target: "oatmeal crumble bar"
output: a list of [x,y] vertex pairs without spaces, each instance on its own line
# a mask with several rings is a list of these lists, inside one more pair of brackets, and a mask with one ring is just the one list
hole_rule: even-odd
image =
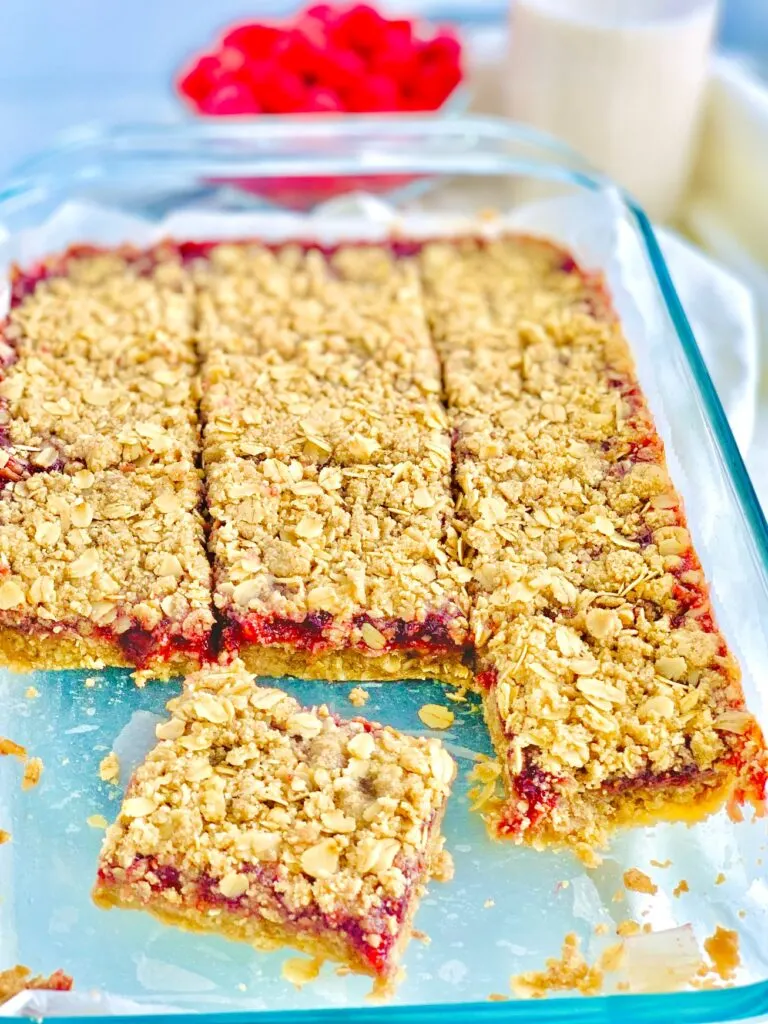
[[224,619],[224,648],[236,649],[254,672],[343,679],[437,677],[454,683],[468,680],[466,569],[457,563],[451,480],[451,436],[443,403],[440,369],[428,332],[414,264],[396,262],[384,247],[342,248],[327,258],[321,252],[220,246],[197,272],[200,290],[200,349],[208,354],[203,367],[204,456],[212,530],[216,606]]
[[28,277],[16,277],[11,311],[5,327],[0,403],[0,647],[4,663],[17,670],[134,665],[161,677],[194,668],[209,651],[212,624],[210,576],[200,511],[202,488],[198,459],[197,394],[193,288],[174,251],[141,254],[121,250],[114,253],[72,252]]
[[146,909],[168,923],[262,944],[294,946],[314,956],[339,960],[358,972],[391,979],[408,939],[417,903],[441,851],[440,824],[456,766],[438,740],[404,736],[391,729],[359,719],[343,722],[323,707],[308,709],[278,689],[259,687],[240,663],[211,668],[187,678],[182,696],[168,703],[173,716],[157,728],[159,743],[133,775],[120,814],[106,835],[94,895],[99,905]]
[[697,819],[730,799],[762,801],[766,777],[765,749],[758,725],[744,707],[738,668],[716,626],[705,580],[688,532],[680,498],[668,476],[663,448],[638,384],[628,348],[599,283],[580,272],[571,259],[553,247],[523,238],[427,245],[421,257],[430,321],[444,368],[449,407],[457,432],[455,447],[462,560],[471,568],[471,621],[488,724],[505,768],[508,799],[497,830],[535,844],[564,841],[600,846],[613,826],[671,818]]

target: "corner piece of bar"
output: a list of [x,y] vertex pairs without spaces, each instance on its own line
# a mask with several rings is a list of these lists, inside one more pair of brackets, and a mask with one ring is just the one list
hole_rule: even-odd
[[385,981],[393,981],[424,886],[437,866],[442,849],[441,822],[455,771],[454,762],[437,739],[410,737],[364,719],[341,720],[325,707],[305,708],[279,689],[260,687],[240,663],[210,668],[187,678],[182,696],[168,703],[171,718],[157,727],[159,742],[134,774],[116,822],[107,831],[93,897],[100,906],[144,909],[168,923],[269,947],[289,945]]

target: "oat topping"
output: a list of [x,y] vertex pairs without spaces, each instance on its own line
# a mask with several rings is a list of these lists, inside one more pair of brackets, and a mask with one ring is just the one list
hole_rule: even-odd
[[[117,820],[107,833],[97,888],[126,887],[144,901],[157,892],[168,904],[182,906],[198,897],[214,907],[233,899],[257,918],[265,905],[289,933],[302,930],[301,915],[323,915],[355,923],[374,973],[388,973],[387,953],[416,902],[419,886],[428,877],[432,848],[456,767],[438,740],[403,736],[392,729],[359,721],[341,722],[324,707],[308,710],[280,690],[255,686],[251,675],[238,666],[212,668],[187,678],[183,695],[168,704],[173,717],[157,726],[158,745],[133,776]],[[381,951],[382,965],[377,966],[367,950]]]
[[432,704],[425,704],[419,709],[418,714],[420,719],[425,726],[430,729],[441,730],[448,729],[453,725],[455,718],[455,713],[448,708],[440,705]]
[[203,526],[197,507],[199,496],[197,481],[181,466],[178,475],[149,468],[128,474],[118,471],[37,474],[0,491],[0,564],[4,569],[0,586],[0,619],[7,624],[35,621],[42,628],[71,623],[72,628],[107,628],[117,635],[137,625],[149,631],[168,619],[177,633],[190,636],[208,630],[211,624],[208,562],[203,545]]

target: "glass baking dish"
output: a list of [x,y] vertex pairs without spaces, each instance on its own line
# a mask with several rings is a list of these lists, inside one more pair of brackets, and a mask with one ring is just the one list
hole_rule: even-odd
[[[588,871],[573,857],[490,842],[479,815],[470,813],[467,775],[479,754],[491,753],[476,700],[454,706],[456,722],[444,737],[460,767],[446,822],[447,841],[457,866],[453,882],[431,887],[416,920],[432,943],[413,941],[406,957],[407,975],[391,1006],[370,1004],[365,979],[338,976],[326,965],[319,979],[298,992],[280,976],[288,951],[256,954],[249,947],[166,928],[144,914],[106,913],[92,905],[89,894],[102,832],[86,822],[114,816],[120,793],[98,780],[98,762],[114,746],[124,767],[139,759],[175,683],[136,688],[125,671],[0,674],[0,734],[23,744],[46,764],[40,786],[22,793],[17,766],[7,757],[0,764],[0,823],[14,835],[0,850],[0,969],[22,962],[41,972],[61,968],[74,976],[78,994],[39,1004],[65,1016],[126,1014],[145,1020],[168,1013],[215,1021],[435,1021],[450,1013],[464,1020],[601,1021],[621,1015],[624,1020],[726,1021],[768,1014],[768,878],[765,819],[735,825],[723,814],[689,829],[682,823],[626,832],[615,842],[600,868]],[[552,209],[579,204],[579,222],[568,229],[583,259],[613,264],[607,279],[630,340],[713,593],[722,628],[740,658],[748,704],[768,730],[768,528],[652,230],[644,213],[560,145],[499,119],[364,119],[153,125],[72,132],[54,149],[27,163],[0,193],[1,258],[30,261],[51,242],[130,240],[140,217],[149,233],[193,223],[209,237],[243,232],[243,225],[266,225],[272,237],[316,237],[333,221],[340,237],[382,237],[396,224],[400,231],[443,232],[490,223],[474,215],[489,208],[513,212],[513,224],[532,233],[553,234]],[[649,923],[655,931],[691,924],[700,943],[718,925],[739,931],[741,964],[730,988],[662,994],[616,994],[523,1001],[512,998],[508,978],[558,955],[566,932],[577,932],[591,961],[626,917]],[[360,186],[416,177],[420,187],[390,190],[388,208],[379,199],[336,197],[330,209],[289,216],[278,209],[280,184],[306,181],[308,201],[313,181],[330,178]],[[417,708],[444,699],[437,683],[372,684],[365,714],[414,732],[422,731]],[[347,685],[287,680],[284,685],[304,702],[326,702],[343,714],[351,714]],[[659,891],[653,896],[626,891],[619,902],[622,873],[631,866],[651,873]],[[78,235],[83,203],[110,208],[103,220],[91,215],[85,238]],[[689,891],[674,895],[683,878]],[[488,1002],[493,992],[508,1000]]]

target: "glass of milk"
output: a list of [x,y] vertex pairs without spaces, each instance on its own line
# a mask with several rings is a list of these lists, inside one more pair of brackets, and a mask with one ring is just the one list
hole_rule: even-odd
[[566,141],[596,167],[625,187],[656,219],[664,220],[673,213],[688,179],[707,77],[710,53],[718,11],[718,0],[512,0],[511,49],[508,86],[508,111],[513,118],[549,132]]

